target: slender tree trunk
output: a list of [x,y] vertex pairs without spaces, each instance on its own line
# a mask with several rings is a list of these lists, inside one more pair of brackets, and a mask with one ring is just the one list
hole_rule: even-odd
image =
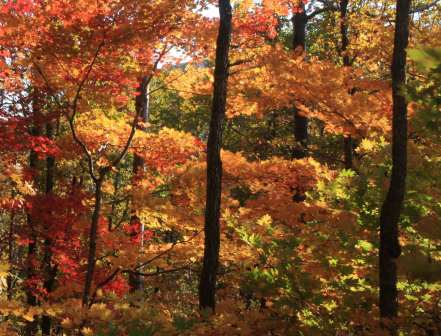
[[[110,233],[113,229],[113,218],[115,214],[116,208],[116,196],[115,196],[112,202],[111,209],[110,213],[108,217],[108,230]],[[121,178],[121,174],[118,170],[115,174],[113,181],[114,195],[118,195],[117,194],[120,188]]]
[[[143,123],[147,123],[149,119],[150,96],[149,93],[149,85],[150,79],[146,76],[141,79],[139,87],[140,93],[136,99],[136,107],[137,113],[140,117]],[[134,292],[142,289],[142,280],[140,275],[136,272],[129,272],[129,281],[130,291]],[[141,171],[145,169],[145,163],[140,156],[135,154],[134,158],[133,167],[133,175],[136,177]],[[135,213],[134,212],[131,219],[134,223],[135,220],[139,221]],[[141,130],[146,131],[145,125],[138,128]],[[143,236],[144,226],[142,225],[140,229]],[[140,233],[138,232],[134,232],[135,235]]]
[[89,235],[89,245],[87,267],[86,277],[84,290],[82,302],[84,306],[88,306],[89,302],[90,292],[92,287],[94,272],[96,264],[96,251],[97,235],[99,219],[101,211],[102,201],[102,185],[104,180],[105,174],[100,174],[99,178],[95,182],[95,186],[94,201],[95,199],[94,208]]
[[220,23],[217,40],[216,59],[214,79],[214,87],[211,116],[210,127],[207,148],[207,180],[206,199],[205,222],[205,234],[203,266],[200,279],[199,290],[199,304],[201,309],[211,309],[214,313],[215,305],[215,300],[216,282],[219,260],[220,238],[220,211],[221,197],[222,165],[220,153],[222,140],[223,124],[226,109],[228,74],[228,65],[232,28],[232,8],[229,0],[219,0]]
[[[8,237],[8,259],[10,268],[14,261],[14,227],[15,215],[12,209],[11,211],[9,228]],[[12,300],[13,296],[14,278],[15,277],[11,274],[10,273],[7,277],[7,297],[8,301]]]
[[[50,233],[51,229],[46,223],[44,229],[46,235],[44,243],[44,250],[43,265],[45,276],[44,284],[44,288],[49,295],[52,292],[56,274],[56,267],[51,266],[52,260],[52,241],[50,237]],[[54,157],[48,156],[46,160],[46,189],[45,191],[47,196],[53,193],[54,185],[54,175],[55,161]],[[43,315],[41,322],[42,336],[49,336],[51,329],[51,319],[48,315]],[[54,133],[54,129],[53,125],[50,121],[46,127],[46,135],[49,139],[53,139]]]
[[[28,281],[32,281],[33,277],[35,276],[34,263],[36,259],[37,249],[37,239],[35,229],[35,221],[31,213],[27,213],[27,223],[29,231],[29,237],[30,241],[28,244],[27,258],[26,265],[26,277]],[[39,168],[39,161],[37,153],[31,149],[29,157],[29,166],[33,173],[36,174]],[[26,293],[26,303],[30,306],[37,306],[37,299],[32,290],[32,286],[28,286],[25,291]],[[25,336],[32,336],[36,334],[38,325],[36,320],[26,323],[25,332]],[[34,136],[38,136],[41,135],[41,130],[38,125],[33,127],[30,133]],[[34,185],[36,189],[39,189],[39,176],[35,175],[34,178]]]
[[350,59],[348,53],[347,55],[347,51],[349,44],[348,31],[347,10],[349,2],[349,0],[341,0],[340,3],[340,22],[341,44],[341,51],[343,63],[343,66],[350,66]]
[[[302,158],[307,156],[308,138],[308,119],[300,114],[297,108],[294,108],[294,136],[296,143],[292,153],[293,158]],[[292,21],[293,23],[293,49],[302,52],[306,52],[306,28],[308,19],[305,11],[305,7],[302,1],[299,4],[301,11],[294,14]]]
[[[136,108],[140,117],[142,122],[147,123],[149,119],[150,107],[150,84],[151,78],[147,76],[144,76],[140,82],[140,95],[137,96],[136,101]],[[138,128],[144,131],[147,129],[143,126],[142,126]]]
[[379,304],[382,321],[388,320],[389,323],[381,324],[394,336],[398,334],[398,327],[394,320],[397,316],[398,312],[397,287],[397,269],[396,260],[401,254],[398,235],[399,235],[398,225],[405,194],[405,186],[407,170],[407,102],[402,90],[406,80],[406,49],[408,44],[409,30],[409,20],[410,0],[397,0],[396,13],[394,47],[391,69],[392,79],[393,101],[392,144],[392,173],[389,189],[381,210],[380,221],[379,281],[380,285],[380,293]]
[[[45,191],[47,195],[51,194],[53,192],[54,186],[54,175],[55,161],[54,157],[50,156],[48,156],[46,160],[46,187]],[[54,129],[53,124],[49,122],[46,126],[46,135],[48,139],[53,139],[54,137]]]
[[343,140],[344,142],[344,161],[345,169],[353,169],[353,140],[350,134],[346,136],[345,135]]
[[[341,51],[343,63],[343,67],[347,67],[351,66],[349,55],[348,56],[347,51],[349,44],[347,15],[347,11],[349,0],[340,0],[340,22],[341,44]],[[344,163],[346,169],[353,169],[353,143],[351,134],[344,136]]]
[[[93,162],[91,165],[89,172],[91,175],[95,186],[94,199],[94,207],[89,235],[89,244],[87,266],[86,276],[82,300],[83,306],[88,307],[92,288],[96,262],[96,251],[98,235],[98,231],[99,219],[101,215],[103,193],[102,195],[102,185],[107,175],[113,167],[118,167],[121,162],[126,155],[135,134],[139,116],[138,101],[137,99],[137,111],[134,122],[135,123],[128,139],[125,147],[116,160],[110,165],[99,169],[97,177],[93,172]],[[147,80],[143,81],[143,85],[148,86],[150,79],[149,77]],[[145,108],[142,113],[149,113]],[[71,128],[73,133],[73,125],[71,120]]]

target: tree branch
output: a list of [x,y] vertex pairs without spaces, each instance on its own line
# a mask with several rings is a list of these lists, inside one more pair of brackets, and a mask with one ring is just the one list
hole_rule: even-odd
[[85,143],[79,138],[75,128],[74,122],[78,109],[78,101],[82,90],[98,58],[100,52],[105,42],[104,38],[99,45],[90,64],[89,65],[87,70],[77,89],[72,105],[72,115],[68,117],[69,126],[74,140],[82,149],[87,159],[89,173],[93,181],[97,182],[100,176],[97,177],[94,172],[94,165],[92,155],[88,149]]
[[186,269],[190,269],[191,264],[189,264],[183,266],[171,269],[161,270],[158,267],[157,271],[148,273],[139,272],[137,271],[125,270],[122,272],[127,273],[129,273],[130,272],[136,275],[142,276],[145,277],[151,277],[163,274],[173,273],[176,272]]
[[318,15],[328,11],[337,11],[338,9],[337,7],[330,4],[320,8],[319,8],[314,11],[308,15],[307,16],[307,20],[309,20],[313,18]]
[[439,1],[440,0],[436,0],[428,4],[417,6],[410,10],[410,14],[414,14],[417,13],[430,9],[434,6],[438,5]]
[[189,239],[180,241],[174,243],[167,249],[157,255],[146,261],[142,263],[137,265],[134,269],[135,270],[137,270],[154,261],[167,254],[172,251],[175,247],[175,246],[179,244],[183,244],[188,242],[192,240],[200,234],[204,230],[201,230],[199,231],[191,237]]

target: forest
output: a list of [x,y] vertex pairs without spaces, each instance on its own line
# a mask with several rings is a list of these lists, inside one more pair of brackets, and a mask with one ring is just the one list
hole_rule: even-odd
[[0,0],[0,336],[349,336],[441,336],[441,0]]

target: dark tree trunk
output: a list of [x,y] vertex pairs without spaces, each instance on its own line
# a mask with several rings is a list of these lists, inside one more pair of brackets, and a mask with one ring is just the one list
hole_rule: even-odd
[[[296,143],[292,153],[293,158],[302,158],[307,156],[308,138],[308,120],[305,116],[300,115],[297,108],[294,108],[294,136]],[[294,14],[293,19],[292,18],[293,26],[293,49],[302,52],[306,52],[306,27],[308,19],[305,11],[305,7],[301,1],[300,3],[301,11]]]
[[[13,211],[11,211],[10,220],[9,230],[8,235],[8,262],[11,267],[14,261],[14,227],[15,215]],[[14,278],[15,277],[11,274],[10,273],[7,277],[7,299],[8,301],[12,300],[13,296]]]
[[[150,97],[149,92],[149,86],[150,78],[146,76],[140,80],[139,87],[140,93],[136,98],[136,103],[135,103],[137,115],[140,117],[140,121],[145,124],[142,125],[137,128],[142,131],[146,131],[145,125],[148,122],[149,118]],[[136,176],[139,172],[145,168],[144,165],[143,159],[139,156],[135,154],[134,158],[133,167],[133,174]]]
[[[44,284],[44,288],[48,294],[52,292],[55,280],[56,272],[56,267],[52,267],[52,241],[50,237],[50,233],[51,229],[47,224],[44,229],[45,229],[44,254],[43,264],[45,276]],[[54,187],[54,175],[55,161],[54,157],[48,156],[46,160],[46,195],[52,194]],[[41,322],[42,336],[49,336],[51,329],[51,318],[45,314],[42,318]],[[46,135],[49,139],[53,139],[54,133],[54,129],[53,124],[49,122],[46,127]]]
[[[136,99],[136,110],[140,118],[143,123],[147,123],[149,119],[149,108],[150,103],[149,86],[150,78],[146,76],[141,79],[139,87],[140,94]],[[138,272],[129,272],[129,281],[130,291],[134,292],[142,289],[142,281],[141,277]],[[141,171],[145,169],[145,164],[142,158],[136,154],[134,155],[133,170],[133,175],[136,177]],[[138,219],[137,218],[136,214],[132,214],[131,223]],[[143,131],[146,131],[145,125],[138,128]],[[139,234],[139,232],[135,232],[132,234]]]
[[[341,51],[343,63],[343,66],[347,67],[351,66],[350,59],[347,50],[349,45],[348,30],[347,11],[349,0],[340,0],[340,22],[341,44]],[[344,163],[346,169],[353,169],[353,143],[351,135],[346,135],[344,138]]]
[[407,168],[407,102],[402,90],[406,80],[406,49],[408,44],[409,30],[409,20],[410,0],[397,0],[396,13],[394,47],[391,69],[392,79],[393,101],[392,145],[392,171],[389,189],[381,210],[380,225],[379,277],[380,289],[380,317],[384,320],[392,319],[392,323],[384,323],[383,326],[388,329],[391,335],[398,335],[398,328],[393,319],[397,317],[398,311],[397,288],[397,269],[396,260],[401,253],[398,237],[399,232],[398,225],[405,194],[405,187]]
[[349,0],[341,0],[340,3],[340,22],[341,44],[341,52],[344,66],[350,66],[350,59],[348,53],[347,55],[347,51],[349,44],[348,31],[347,10],[349,2]]
[[[92,159],[88,151],[86,149],[85,151],[90,161],[89,172],[93,180],[95,188],[94,195],[94,204],[89,235],[89,242],[87,266],[85,282],[82,300],[83,306],[88,307],[91,305],[90,299],[96,263],[96,253],[98,234],[98,229],[99,219],[101,215],[102,203],[103,196],[102,187],[106,177],[112,169],[118,167],[121,162],[127,154],[134,136],[138,127],[140,106],[143,108],[141,117],[148,116],[147,101],[143,102],[141,99],[137,99],[136,104],[136,112],[133,127],[128,138],[123,150],[111,164],[98,170],[98,176],[96,176],[94,172]],[[142,81],[143,90],[146,90],[151,78],[150,76]],[[70,123],[71,130],[77,143],[80,141],[78,141],[74,131],[73,121],[71,118]]]
[[89,235],[89,243],[88,256],[86,276],[85,284],[82,301],[84,307],[89,305],[89,299],[93,281],[94,272],[96,264],[96,246],[97,240],[98,224],[101,211],[102,201],[102,186],[105,175],[103,172],[95,182],[94,204],[94,208]]
[[219,261],[220,237],[220,208],[221,198],[222,164],[220,154],[222,140],[223,122],[225,117],[227,93],[229,52],[231,39],[232,25],[232,8],[229,0],[219,0],[220,23],[217,40],[216,59],[214,78],[214,87],[211,116],[210,127],[207,148],[207,179],[205,221],[205,240],[203,266],[201,273],[199,288],[199,304],[201,309],[211,309],[213,312],[215,308],[215,300],[216,280]]
[[[141,79],[140,84],[140,95],[137,96],[136,101],[136,108],[137,112],[140,117],[142,122],[147,123],[149,119],[150,105],[150,96],[149,89],[151,78],[152,77],[146,76]],[[138,128],[142,129],[141,130],[145,131],[145,127],[142,126]]]
[[[29,233],[29,237],[30,241],[28,245],[27,257],[26,266],[26,277],[29,282],[35,275],[34,264],[33,264],[36,258],[37,250],[37,240],[35,228],[35,220],[30,212],[27,215],[27,222]],[[29,157],[29,166],[31,170],[34,174],[34,185],[38,190],[40,182],[37,174],[39,167],[39,161],[37,153],[31,149]],[[38,325],[36,320],[26,323],[25,332],[25,336],[32,336],[36,334]],[[25,293],[26,291],[26,301],[29,306],[37,306],[37,299],[33,292],[31,287],[27,287]],[[31,131],[32,136],[41,136],[41,130],[40,126],[36,125]]]
[[[111,207],[111,209],[110,213],[108,217],[108,230],[109,232],[113,231],[113,222],[116,209],[117,208],[115,200],[118,198],[114,197]],[[113,185],[114,191],[115,189],[114,195],[118,195],[117,194],[120,188],[121,178],[121,174],[118,170],[115,174],[113,181]]]
[[345,169],[353,169],[353,141],[351,135],[346,135],[348,136],[344,136],[344,161]]
[[301,1],[300,6],[300,11],[294,14],[293,19],[293,49],[298,51],[304,52],[306,48],[306,27],[308,19],[305,10],[305,6]]

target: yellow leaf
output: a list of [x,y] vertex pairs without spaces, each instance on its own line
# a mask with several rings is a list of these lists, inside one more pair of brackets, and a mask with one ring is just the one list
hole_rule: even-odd
[[1,264],[0,262],[0,278],[2,277],[6,277],[8,275],[9,271],[9,265],[7,264]]
[[25,320],[30,322],[34,320],[34,315],[30,312],[25,312],[27,313],[22,316]]
[[72,327],[73,325],[72,320],[69,318],[64,318],[61,323],[62,327],[68,329]]
[[91,328],[87,327],[83,327],[81,330],[82,334],[85,336],[92,336],[93,334],[93,330]]

